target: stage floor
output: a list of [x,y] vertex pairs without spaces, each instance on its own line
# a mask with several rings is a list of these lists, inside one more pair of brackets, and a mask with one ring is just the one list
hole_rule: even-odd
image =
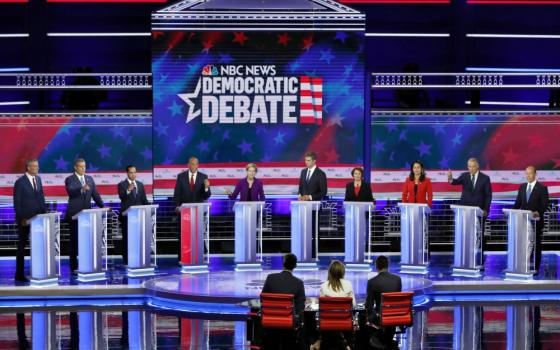
[[[15,300],[21,306],[46,305],[53,303],[60,305],[87,305],[93,300],[112,300],[120,304],[148,305],[165,309],[222,314],[246,314],[250,305],[257,299],[267,275],[280,270],[282,257],[278,255],[265,257],[263,272],[234,272],[232,257],[210,257],[210,274],[181,274],[175,257],[158,258],[158,267],[155,275],[141,278],[130,278],[126,276],[124,267],[118,258],[109,259],[108,279],[104,281],[81,283],[69,274],[66,260],[62,261],[62,275],[58,286],[34,287],[20,283],[14,283],[13,277],[15,260],[0,260],[0,307],[10,307]],[[541,270],[533,281],[505,281],[503,271],[506,267],[506,254],[492,252],[487,255],[484,275],[476,278],[456,277],[451,276],[452,254],[433,254],[427,275],[400,274],[403,281],[403,290],[415,291],[414,304],[418,307],[434,302],[469,300],[473,301],[550,300],[558,300],[560,293],[560,258],[557,252],[547,252],[543,257]],[[320,256],[320,271],[296,271],[295,275],[304,281],[308,302],[313,302],[312,298],[318,297],[320,283],[326,280],[326,269],[331,260],[341,256]],[[376,272],[359,272],[347,271],[346,278],[352,283],[358,303],[363,303],[366,295],[367,280],[375,276]],[[390,272],[399,272],[399,255],[390,255]]]

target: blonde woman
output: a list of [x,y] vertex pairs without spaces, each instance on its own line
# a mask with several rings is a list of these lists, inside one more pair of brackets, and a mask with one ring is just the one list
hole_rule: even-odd
[[[353,305],[354,307],[356,304],[355,297],[351,283],[347,280],[344,279],[345,271],[344,264],[338,260],[333,260],[329,267],[327,281],[323,282],[320,287],[320,296],[333,297],[351,297]],[[320,348],[321,340],[320,339],[310,346],[310,350],[319,350]],[[343,338],[342,339],[347,349],[351,349]]]

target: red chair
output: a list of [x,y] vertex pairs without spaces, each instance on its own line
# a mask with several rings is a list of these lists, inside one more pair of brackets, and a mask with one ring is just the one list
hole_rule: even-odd
[[411,327],[413,324],[413,315],[412,302],[413,292],[394,292],[390,293],[382,293],[381,300],[381,304],[380,327],[398,327],[401,329],[401,333],[404,332],[407,327]]
[[353,309],[352,298],[350,297],[319,297],[319,310],[317,316],[318,321],[317,326],[320,331],[337,331],[344,332],[353,331],[356,325]]
[[293,294],[263,293],[260,295],[261,305],[261,310],[260,314],[261,318],[261,324],[264,329],[296,329],[295,321],[294,298]]

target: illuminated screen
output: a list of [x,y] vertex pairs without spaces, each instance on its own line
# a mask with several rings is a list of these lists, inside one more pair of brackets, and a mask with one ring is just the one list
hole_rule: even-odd
[[[506,194],[513,194],[524,180],[524,168],[532,164],[538,169],[539,179],[547,183],[551,193],[560,193],[560,146],[557,139],[560,134],[560,115],[512,115],[453,113],[446,115],[401,115],[397,113],[389,115],[373,115],[372,122],[371,162],[378,191],[398,192],[414,160],[422,161],[430,176],[436,181],[435,191],[455,191],[454,187],[447,185],[447,169],[455,170],[455,175],[465,170],[468,157],[475,157],[479,159],[482,171],[487,172],[491,177],[494,190]],[[390,186],[382,186],[388,183],[395,183]]]
[[27,115],[0,118],[0,137],[4,146],[4,154],[0,159],[0,198],[8,198],[12,196],[13,183],[25,172],[25,160],[35,158],[39,160],[40,170],[46,195],[50,197],[67,197],[64,186],[64,179],[73,172],[73,163],[76,158],[85,158],[89,175],[93,175],[101,195],[117,196],[116,184],[126,177],[125,167],[129,164],[135,164],[139,173],[139,179],[146,184],[147,190],[151,192],[152,175],[151,118],[145,116],[121,117],[108,117],[92,115],[87,117],[67,115],[63,116]]
[[269,191],[280,193],[293,193],[306,150],[318,153],[318,164],[322,167],[331,166],[330,187],[344,186],[333,180],[340,169],[344,169],[344,177],[349,179],[349,168],[363,162],[364,101],[363,33],[342,32],[153,32],[154,113],[154,143],[155,187],[165,193],[171,193],[176,175],[185,165],[190,156],[196,155],[215,184],[231,185],[245,173],[244,164],[254,162],[267,171],[258,172]]

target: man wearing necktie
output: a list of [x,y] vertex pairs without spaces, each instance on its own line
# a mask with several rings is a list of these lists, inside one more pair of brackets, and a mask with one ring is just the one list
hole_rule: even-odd
[[16,269],[15,280],[21,282],[29,282],[24,273],[24,267],[25,247],[29,242],[30,225],[26,222],[36,215],[41,214],[46,212],[46,203],[41,179],[38,175],[39,169],[39,164],[37,159],[34,159],[26,161],[26,173],[17,180],[14,185],[13,198],[16,221],[18,232],[18,237],[16,261]]
[[537,181],[537,172],[535,166],[528,166],[525,171],[525,175],[527,183],[521,185],[518,191],[516,200],[512,208],[532,211],[534,217],[538,217],[540,219],[536,222],[535,253],[535,268],[537,274],[540,267],[542,251],[542,236],[544,224],[544,213],[548,207],[549,203],[548,187]]
[[[176,211],[179,212],[179,207],[185,203],[203,203],[211,196],[210,183],[206,174],[198,171],[199,161],[196,157],[191,157],[188,162],[188,170],[178,174],[174,190],[174,194],[173,198],[176,205]],[[181,236],[179,231],[178,241],[179,239],[178,251],[179,261],[181,258]]]
[[141,205],[149,205],[146,195],[145,188],[142,182],[136,180],[137,172],[135,165],[128,165],[126,168],[127,174],[127,178],[118,184],[118,192],[121,203],[119,217],[122,233],[122,245],[121,249],[124,264],[127,265],[128,263],[128,217],[121,214],[132,206]]
[[69,197],[67,210],[65,216],[65,221],[69,224],[70,232],[70,248],[69,252],[70,262],[70,270],[74,275],[78,267],[78,262],[77,258],[78,250],[78,220],[72,220],[72,217],[84,209],[91,209],[91,203],[92,199],[100,208],[104,207],[103,201],[96,188],[94,180],[91,176],[85,174],[86,170],[86,163],[84,159],[79,158],[74,161],[74,173],[65,179],[65,187]]
[[482,268],[484,269],[484,246],[485,242],[484,229],[486,219],[489,213],[492,199],[492,193],[491,184],[489,176],[479,171],[479,161],[475,158],[470,158],[467,163],[468,171],[461,174],[458,178],[454,179],[450,169],[448,173],[448,182],[452,185],[462,185],[462,191],[459,205],[470,206],[477,206],[483,210],[482,229],[482,234],[481,251],[483,262]]
[[[327,194],[327,178],[325,172],[316,166],[317,156],[315,152],[307,152],[304,157],[306,167],[301,171],[298,192],[298,200],[305,201],[321,201]],[[315,243],[314,240],[318,237],[315,231],[315,225],[313,224],[313,230],[312,237],[313,235],[312,246],[315,247]],[[312,222],[315,223],[317,212],[313,210]],[[313,258],[315,254],[315,249],[313,249]]]

